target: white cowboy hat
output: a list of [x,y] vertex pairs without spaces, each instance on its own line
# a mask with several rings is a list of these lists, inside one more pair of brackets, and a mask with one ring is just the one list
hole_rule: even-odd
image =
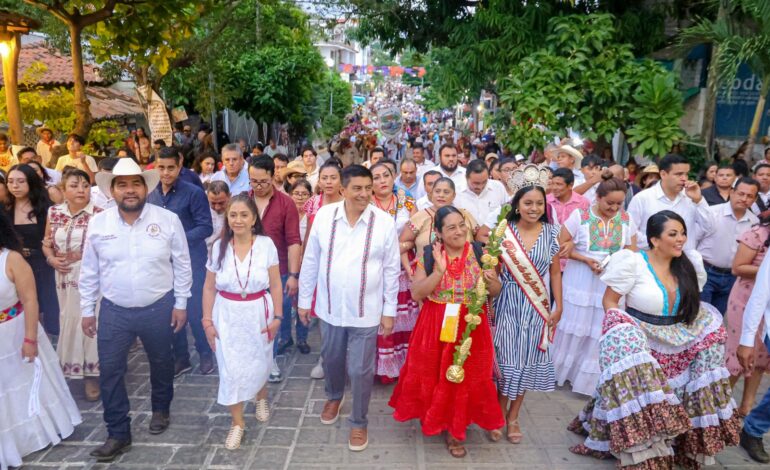
[[583,156],[581,152],[573,147],[569,145],[561,145],[556,149],[558,153],[565,153],[570,155],[574,157],[575,161],[574,162],[573,168],[578,169],[581,167],[581,163]]
[[144,179],[148,193],[154,190],[157,186],[160,180],[159,173],[155,170],[147,170],[143,171],[133,159],[127,158],[121,158],[113,169],[112,173],[99,172],[95,175],[96,183],[104,195],[111,195],[111,185],[114,178],[120,176],[132,176],[139,175]]

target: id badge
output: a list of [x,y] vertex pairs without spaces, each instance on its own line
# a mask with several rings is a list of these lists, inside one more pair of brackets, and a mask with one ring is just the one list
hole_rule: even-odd
[[443,342],[452,343],[456,342],[459,324],[459,315],[461,304],[451,303],[447,303],[445,306],[444,313],[440,335],[440,341]]

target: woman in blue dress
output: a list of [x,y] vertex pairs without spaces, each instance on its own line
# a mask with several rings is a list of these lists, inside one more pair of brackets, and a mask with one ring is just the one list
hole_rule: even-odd
[[[518,419],[525,391],[554,391],[555,377],[554,367],[549,351],[549,344],[562,312],[562,294],[558,236],[560,227],[547,223],[545,189],[548,178],[547,170],[535,165],[527,165],[514,173],[508,184],[515,193],[501,245],[502,251],[500,258],[502,290],[495,302],[495,319],[496,329],[493,338],[498,368],[498,388],[500,403],[507,422],[507,439],[514,444],[520,443],[523,437]],[[502,431],[494,431],[489,436],[495,441],[502,437]]]

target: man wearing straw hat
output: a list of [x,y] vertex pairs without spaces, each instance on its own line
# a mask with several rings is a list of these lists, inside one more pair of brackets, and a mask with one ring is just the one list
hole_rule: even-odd
[[46,125],[37,127],[36,132],[40,139],[37,143],[35,148],[37,153],[42,159],[43,164],[47,167],[53,169],[55,165],[51,160],[52,158],[52,148],[61,144],[54,138],[53,130]]
[[[170,422],[169,410],[173,395],[174,363],[172,351],[173,334],[185,326],[187,301],[191,294],[192,278],[191,263],[183,226],[177,214],[152,204],[147,204],[147,195],[158,186],[160,177],[157,170],[142,171],[136,162],[128,158],[119,160],[111,173],[97,173],[96,181],[101,190],[114,198],[116,206],[102,212],[92,219],[86,239],[79,282],[84,334],[97,339],[100,368],[100,388],[108,437],[105,443],[89,454],[100,461],[109,462],[131,446],[130,406],[125,383],[128,351],[139,336],[149,359],[150,371],[152,416],[149,425],[149,434],[159,434],[166,430]],[[99,325],[94,317],[95,305],[101,295]]]

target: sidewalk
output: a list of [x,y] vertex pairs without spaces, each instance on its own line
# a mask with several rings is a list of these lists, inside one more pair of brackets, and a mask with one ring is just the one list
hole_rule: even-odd
[[[171,426],[164,434],[153,436],[146,431],[150,416],[149,368],[143,351],[131,354],[127,382],[131,399],[133,440],[132,450],[109,464],[98,464],[87,454],[105,440],[106,434],[101,415],[101,404],[84,402],[82,384],[75,382],[70,384],[83,414],[83,422],[71,437],[59,445],[28,456],[23,469],[61,468],[74,469],[261,469],[280,470],[291,469],[452,470],[456,469],[597,470],[615,468],[615,461],[602,461],[570,454],[568,447],[580,442],[580,438],[566,430],[567,425],[586,402],[585,397],[561,390],[549,394],[533,393],[527,396],[520,421],[525,438],[519,446],[504,441],[491,443],[478,428],[469,429],[467,445],[468,453],[465,459],[454,459],[448,453],[441,437],[426,437],[420,434],[418,422],[400,423],[394,421],[387,403],[394,386],[375,386],[369,413],[369,448],[362,453],[350,452],[347,447],[348,428],[345,418],[330,426],[321,425],[319,417],[324,401],[323,382],[307,378],[318,357],[318,334],[316,327],[311,332],[311,355],[301,355],[295,351],[279,359],[286,378],[281,384],[270,384],[271,420],[265,425],[259,425],[254,417],[254,403],[247,405],[247,430],[242,447],[235,451],[226,451],[223,446],[230,421],[226,408],[216,404],[218,377],[198,375],[196,366],[193,372],[177,379],[171,411]],[[720,464],[709,469],[737,469],[768,468],[750,460],[741,449],[732,448],[717,456]],[[341,413],[349,414],[350,403],[347,399]]]

